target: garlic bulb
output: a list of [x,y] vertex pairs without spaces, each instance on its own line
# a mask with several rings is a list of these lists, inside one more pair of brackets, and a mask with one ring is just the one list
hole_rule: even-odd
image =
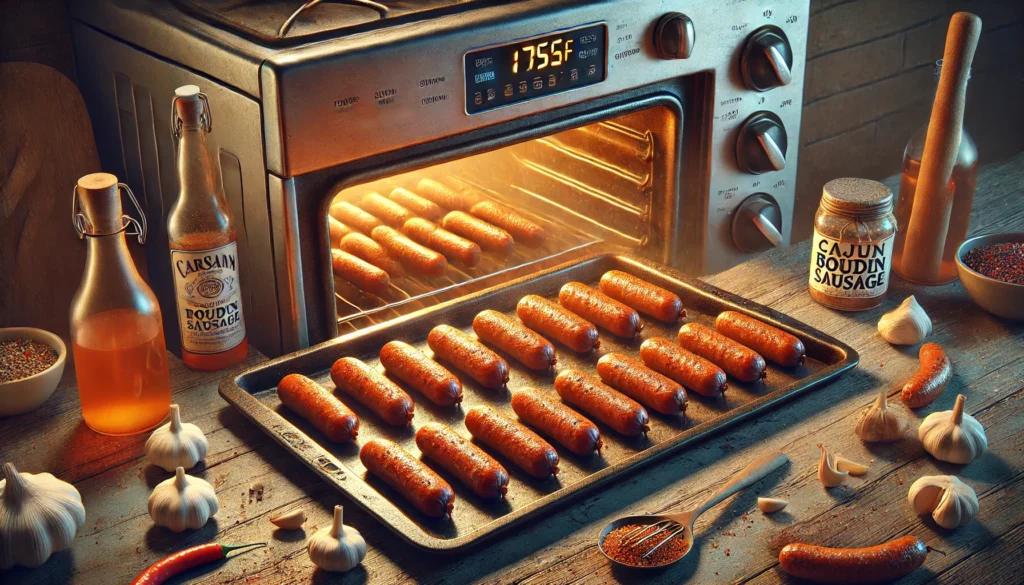
[[207,455],[208,442],[201,430],[194,424],[182,423],[180,419],[179,406],[173,403],[170,407],[170,422],[156,429],[146,442],[145,450],[149,461],[167,471],[173,471],[179,466],[189,470]]
[[899,440],[904,437],[907,425],[906,421],[895,412],[888,409],[886,388],[882,388],[875,402],[863,415],[856,425],[855,432],[865,442],[891,442]]
[[187,529],[198,529],[205,525],[211,516],[215,515],[220,507],[213,487],[205,480],[185,474],[183,467],[177,467],[174,477],[162,482],[155,487],[148,500],[148,509],[151,517],[156,525],[166,527],[175,532],[181,532]]
[[840,471],[836,469],[833,457],[820,443],[818,446],[821,451],[821,455],[818,468],[818,477],[820,482],[827,488],[836,487],[842,484],[848,475],[848,472]]
[[4,479],[0,481],[0,570],[8,569],[16,565],[35,568],[46,562],[52,553],[69,548],[77,531],[85,522],[85,512],[79,492],[70,484],[60,480],[48,473],[35,474],[18,473],[14,465],[8,462],[3,465],[2,472]]
[[937,524],[945,529],[953,529],[969,523],[979,511],[979,501],[974,490],[954,476],[924,476],[914,482],[911,487],[908,496],[909,501],[916,513],[921,515],[930,513]]
[[341,572],[348,571],[360,564],[366,555],[366,543],[357,529],[343,525],[343,506],[337,505],[334,509],[334,519],[331,527],[320,530],[310,538],[307,544],[307,554],[315,566],[328,571]]
[[973,417],[963,412],[965,396],[958,395],[953,411],[941,411],[926,416],[919,429],[918,436],[925,450],[938,460],[958,464],[967,464],[983,454],[987,447],[987,439],[982,425]]
[[836,455],[834,461],[836,470],[843,472],[847,472],[849,475],[858,476],[863,475],[867,473],[869,466],[855,462],[838,455]]
[[270,518],[270,522],[279,528],[286,530],[296,530],[302,527],[305,520],[305,514],[303,509],[299,508],[283,514],[275,516]]
[[932,322],[928,315],[912,295],[904,300],[898,307],[884,314],[878,322],[878,331],[889,343],[897,345],[916,345],[925,339],[932,331]]
[[783,499],[758,497],[757,504],[760,510],[764,513],[772,513],[783,510],[788,505],[788,501]]

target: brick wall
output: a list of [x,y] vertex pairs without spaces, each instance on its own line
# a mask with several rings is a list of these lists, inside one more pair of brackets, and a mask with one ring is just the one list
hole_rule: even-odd
[[903,150],[911,135],[928,120],[934,91],[933,64],[942,54],[949,18],[956,10],[970,11],[982,18],[983,30],[973,65],[964,123],[978,144],[980,163],[998,160],[1024,149],[1024,0],[811,0],[802,128],[800,138],[799,175],[792,241],[808,238],[823,184],[834,177],[851,176],[881,179],[900,172]]

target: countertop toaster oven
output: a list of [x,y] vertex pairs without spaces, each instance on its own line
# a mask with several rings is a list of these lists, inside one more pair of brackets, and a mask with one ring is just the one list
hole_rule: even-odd
[[[139,196],[153,230],[147,249],[150,276],[164,306],[173,302],[167,245],[159,233],[177,190],[167,105],[176,86],[195,83],[207,94],[216,120],[208,140],[220,163],[223,186],[238,220],[244,310],[251,342],[269,356],[285,353],[600,250],[629,251],[693,274],[716,272],[789,239],[793,209],[808,13],[807,1],[752,2],[616,0],[589,2],[562,0],[486,1],[422,0],[391,3],[197,0],[117,2],[113,0],[84,0],[70,4],[80,84],[89,106],[104,166],[125,180]],[[443,271],[423,270],[414,257],[386,267],[387,282],[366,281],[351,273],[344,254],[396,239],[400,257],[408,238],[447,254]],[[452,251],[467,239],[484,245]]]

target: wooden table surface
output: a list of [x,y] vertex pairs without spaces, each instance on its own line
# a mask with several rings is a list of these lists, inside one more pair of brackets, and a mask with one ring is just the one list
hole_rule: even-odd
[[[777,555],[782,544],[795,540],[835,546],[867,546],[912,533],[946,554],[930,553],[924,566],[900,583],[1021,583],[1024,565],[1024,324],[998,320],[975,307],[958,282],[939,287],[917,287],[894,278],[887,301],[880,309],[854,314],[835,313],[812,302],[807,293],[808,242],[764,255],[706,280],[781,311],[849,343],[862,354],[859,367],[832,383],[753,420],[741,424],[536,521],[483,548],[455,557],[432,556],[409,547],[353,505],[346,508],[346,522],[362,531],[370,550],[361,567],[345,575],[315,571],[307,558],[303,533],[274,534],[268,515],[302,505],[307,512],[306,534],[328,524],[333,506],[346,501],[219,397],[216,386],[223,375],[192,372],[172,357],[173,395],[187,421],[197,423],[208,435],[211,450],[199,474],[216,486],[222,507],[203,529],[177,534],[153,526],[145,507],[150,489],[169,474],[146,463],[143,449],[146,435],[111,439],[91,432],[81,420],[77,392],[70,371],[53,397],[36,412],[0,420],[0,458],[27,472],[48,471],[77,485],[88,514],[71,550],[56,554],[39,570],[17,568],[0,574],[3,583],[125,584],[149,564],[171,552],[200,543],[269,541],[269,546],[187,574],[173,583],[447,583],[641,583],[794,582],[778,568]],[[934,404],[908,416],[915,422],[932,411],[950,409],[958,393],[966,395],[967,410],[986,427],[990,450],[968,466],[943,465],[927,455],[915,437],[890,445],[866,446],[852,432],[859,415],[883,386],[894,396],[917,367],[917,347],[894,348],[876,333],[876,320],[909,294],[915,294],[936,325],[930,340],[947,348],[956,374],[943,395]],[[672,569],[638,574],[613,568],[595,547],[595,535],[606,522],[621,515],[689,507],[765,449],[783,450],[792,460],[786,468],[702,516],[696,528],[698,549]],[[1024,230],[1024,159],[1024,155],[982,169],[971,222],[972,233]],[[978,492],[980,514],[973,524],[949,533],[907,507],[907,490],[916,478],[934,474],[956,474]],[[817,482],[818,443],[854,460],[872,463],[868,473],[827,491]],[[758,494],[782,496],[791,502],[785,511],[768,517],[755,508]],[[263,501],[250,500],[248,488],[256,480],[266,487]],[[247,366],[265,359],[253,351]]]

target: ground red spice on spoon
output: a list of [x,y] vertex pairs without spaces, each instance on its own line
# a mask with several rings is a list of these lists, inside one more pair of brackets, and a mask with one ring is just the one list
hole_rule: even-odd
[[0,383],[8,382],[29,377],[45,370],[57,361],[58,355],[50,346],[40,342],[27,339],[17,338],[0,342]]
[[985,276],[1009,283],[1016,284],[1024,284],[1024,243],[1013,242],[978,247],[968,251],[963,258],[963,263],[973,270]]
[[[602,550],[610,557],[625,564],[637,566],[658,566],[672,562],[680,558],[686,553],[688,546],[681,532],[646,558],[642,556],[669,537],[671,532],[665,531],[644,541],[637,546],[624,544],[623,537],[632,531],[643,527],[638,524],[627,524],[611,531],[607,534],[602,544]],[[654,528],[649,526],[645,536]],[[631,538],[633,542],[639,537]]]

